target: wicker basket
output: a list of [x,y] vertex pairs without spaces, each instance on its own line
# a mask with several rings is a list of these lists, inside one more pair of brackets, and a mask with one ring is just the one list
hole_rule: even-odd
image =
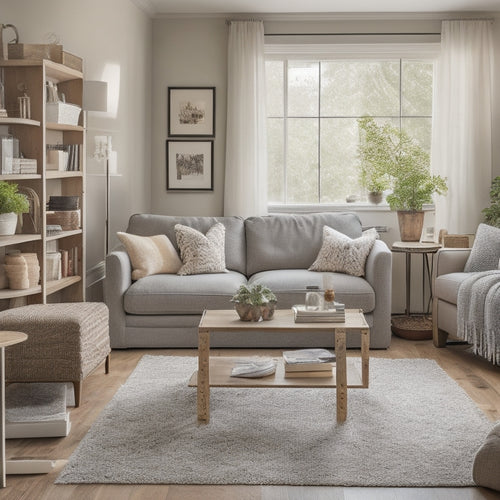
[[469,235],[448,234],[444,234],[443,237],[443,247],[454,248],[469,248],[470,244]]
[[80,228],[81,224],[80,210],[71,210],[67,211],[52,211],[46,213],[47,225],[60,225],[63,231],[76,230]]

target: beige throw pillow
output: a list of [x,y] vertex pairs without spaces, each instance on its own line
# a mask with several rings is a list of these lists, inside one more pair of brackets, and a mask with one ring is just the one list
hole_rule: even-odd
[[186,275],[227,272],[225,265],[225,229],[224,224],[217,223],[209,229],[205,235],[193,228],[179,224],[175,224],[176,237],[183,265],[176,274],[182,275]]
[[166,235],[140,236],[123,232],[118,232],[117,235],[122,244],[124,245],[132,264],[133,269],[132,274],[132,279],[137,280],[144,277],[155,274],[175,274],[181,267],[182,263],[174,247]]
[[325,225],[323,231],[323,241],[322,246],[315,261],[308,269],[312,271],[329,272],[340,272],[356,276],[364,276],[366,260],[378,236],[377,231],[373,228],[363,232],[359,238],[353,239]]

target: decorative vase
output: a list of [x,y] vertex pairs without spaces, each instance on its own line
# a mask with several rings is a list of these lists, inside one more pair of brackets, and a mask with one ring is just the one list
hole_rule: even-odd
[[8,213],[4,213],[0,214],[0,236],[14,235],[16,230],[18,218],[17,214],[13,212]]
[[368,199],[370,203],[377,204],[381,203],[383,200],[383,192],[369,192],[368,195]]
[[239,316],[242,321],[259,321],[262,316],[261,305],[256,305],[239,303],[235,303],[235,309]]
[[9,288],[14,290],[27,289],[29,288],[28,266],[23,256],[19,253],[5,255],[5,263],[4,267],[6,272],[9,284]]
[[397,211],[401,241],[410,242],[420,241],[424,220],[424,211]]
[[262,318],[264,321],[268,321],[273,319],[274,314],[276,307],[276,301],[271,301],[266,304],[261,306],[261,312]]

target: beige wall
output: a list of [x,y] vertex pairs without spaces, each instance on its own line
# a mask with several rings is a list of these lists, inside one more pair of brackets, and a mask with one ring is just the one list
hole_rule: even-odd
[[147,15],[130,2],[121,0],[0,0],[1,22],[13,24],[18,28],[21,43],[47,43],[47,33],[53,33],[57,35],[65,50],[84,58],[84,78],[88,80],[105,80],[109,82],[110,112],[88,114],[87,154],[87,265],[88,271],[103,261],[104,253],[104,237],[105,189],[104,166],[91,158],[94,148],[94,135],[112,135],[115,163],[118,175],[112,178],[111,232],[113,245],[116,241],[115,232],[125,229],[130,213],[150,211],[151,179],[151,82],[152,22]]

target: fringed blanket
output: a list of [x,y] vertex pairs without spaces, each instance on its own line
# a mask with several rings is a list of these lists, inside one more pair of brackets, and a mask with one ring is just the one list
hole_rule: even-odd
[[500,365],[500,270],[473,273],[461,283],[458,293],[457,305],[458,337],[471,344],[475,353],[485,358],[496,365]]

